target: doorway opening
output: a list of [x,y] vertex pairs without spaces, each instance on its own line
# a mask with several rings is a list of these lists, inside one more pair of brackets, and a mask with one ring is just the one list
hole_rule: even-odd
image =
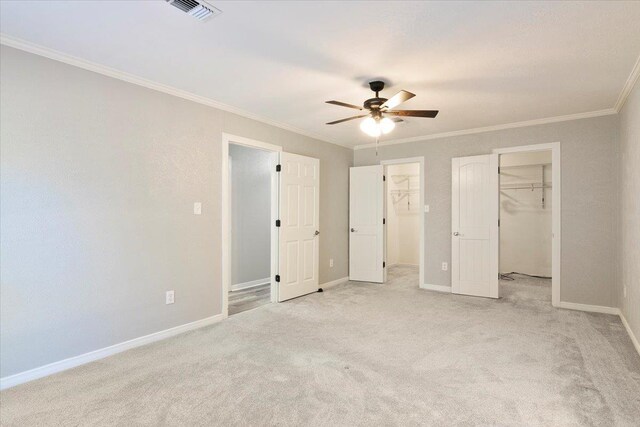
[[225,317],[258,307],[277,300],[278,285],[275,279],[278,271],[278,232],[275,224],[278,214],[278,196],[279,192],[276,168],[282,148],[277,146],[246,138],[223,133],[222,141],[222,313]]
[[420,240],[420,166],[419,162],[402,164],[388,165],[385,172],[386,180],[386,252],[387,280],[396,278],[400,276],[407,277],[415,277],[415,281],[418,281],[419,270]]
[[424,287],[424,191],[424,158],[410,158],[380,162],[384,165],[385,187],[385,229],[385,240],[384,257],[385,261],[384,282],[402,283],[412,286]]
[[228,294],[228,314],[232,315],[258,307],[271,302],[271,213],[269,208],[271,203],[271,176],[277,161],[275,152],[238,144],[229,144],[229,170],[231,241],[231,284]]
[[520,301],[524,304],[551,304],[555,306],[559,305],[559,205],[559,144],[545,144],[540,146],[518,147],[500,152],[499,159],[499,294],[502,298]]

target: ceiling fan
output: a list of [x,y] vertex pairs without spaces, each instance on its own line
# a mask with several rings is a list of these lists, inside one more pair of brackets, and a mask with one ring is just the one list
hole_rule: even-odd
[[368,83],[373,92],[375,92],[375,97],[366,100],[362,107],[339,101],[326,101],[326,103],[355,109],[363,111],[368,110],[366,114],[359,115],[326,123],[328,125],[332,125],[360,118],[365,118],[360,125],[361,130],[372,137],[378,137],[382,134],[386,134],[390,132],[394,129],[396,121],[403,121],[398,117],[416,117],[433,118],[437,116],[439,110],[394,110],[392,109],[415,96],[415,94],[402,90],[389,99],[380,97],[379,92],[383,90],[385,83],[381,81],[373,81]]

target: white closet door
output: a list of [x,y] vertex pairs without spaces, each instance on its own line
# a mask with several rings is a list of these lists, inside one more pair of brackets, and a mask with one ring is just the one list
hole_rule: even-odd
[[499,235],[498,230],[499,204],[498,154],[456,158],[452,159],[452,263],[451,268],[453,293],[494,298],[498,298]]
[[319,159],[283,152],[280,155],[281,170],[279,174],[279,207],[281,223],[279,229],[279,272],[280,280],[278,288],[278,301],[286,300],[317,291],[319,286]]
[[383,165],[355,167],[350,168],[350,223],[349,256],[349,280],[383,283],[384,279],[384,229],[383,225],[384,213],[384,196]]

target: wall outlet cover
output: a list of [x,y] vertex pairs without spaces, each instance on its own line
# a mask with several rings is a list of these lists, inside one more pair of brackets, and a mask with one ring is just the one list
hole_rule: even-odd
[[446,262],[442,262],[442,271],[447,271],[448,269],[448,263]]
[[201,215],[202,211],[202,203],[200,202],[195,202],[194,205],[194,215]]

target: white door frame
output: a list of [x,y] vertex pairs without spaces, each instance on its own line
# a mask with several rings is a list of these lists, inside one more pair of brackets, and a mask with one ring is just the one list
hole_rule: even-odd
[[[419,287],[424,289],[425,285],[424,279],[425,253],[425,241],[424,237],[425,225],[425,180],[424,157],[413,157],[407,158],[385,160],[380,161],[380,164],[385,166],[384,172],[386,177],[386,166],[391,165],[414,163],[420,163],[420,213],[421,219],[420,219],[419,262]],[[385,196],[385,216],[386,218],[387,190],[385,186],[384,198]],[[386,225],[385,228],[385,262],[386,260],[386,247],[387,243],[386,238]],[[386,267],[384,275],[386,283]]]
[[561,147],[560,142],[552,142],[522,146],[493,149],[493,153],[500,154],[551,150],[552,154],[552,304],[555,308],[560,306],[561,272]]
[[[231,215],[230,192],[229,167],[229,144],[240,145],[277,153],[282,152],[282,147],[251,139],[222,132],[222,174],[221,178],[222,188],[222,284],[222,315],[228,318],[228,293],[231,287]],[[274,167],[271,173],[271,243],[270,247],[271,267],[270,277],[271,285],[271,302],[277,302],[277,284],[274,279],[278,268],[278,232],[275,222],[278,216],[278,197],[279,193],[277,172]]]

